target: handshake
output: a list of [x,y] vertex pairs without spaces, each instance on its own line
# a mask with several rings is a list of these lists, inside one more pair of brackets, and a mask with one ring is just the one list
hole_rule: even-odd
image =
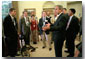
[[47,24],[43,27],[42,28],[43,31],[49,30],[50,29],[50,25],[52,24],[49,23]]

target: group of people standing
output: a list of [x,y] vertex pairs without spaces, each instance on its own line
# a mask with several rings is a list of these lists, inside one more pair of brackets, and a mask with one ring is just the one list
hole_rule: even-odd
[[69,53],[68,57],[72,57],[74,56],[75,46],[74,42],[77,34],[78,34],[79,30],[79,22],[78,18],[74,15],[76,12],[76,10],[72,8],[68,10],[70,11],[68,13],[64,12],[67,10],[60,5],[57,5],[55,8],[55,16],[54,14],[55,22],[53,23],[51,22],[52,18],[50,15],[50,12],[43,11],[42,14],[41,18],[39,19],[39,23],[37,18],[37,16],[36,18],[35,12],[31,12],[31,16],[29,17],[28,18],[28,13],[25,9],[25,11],[23,11],[21,18],[20,16],[19,25],[19,29],[20,29],[18,33],[18,24],[15,17],[16,13],[16,10],[13,8],[12,7],[9,11],[9,13],[5,18],[3,22],[3,31],[4,35],[2,36],[3,38],[3,46],[5,42],[6,45],[7,46],[2,48],[5,49],[7,47],[7,51],[9,51],[5,54],[2,55],[4,56],[8,56],[8,55],[12,57],[13,57],[17,54],[19,43],[19,37],[23,38],[25,42],[26,47],[30,46],[32,47],[30,43],[31,40],[33,43],[34,44],[38,44],[39,38],[39,34],[43,43],[42,49],[43,47],[43,49],[46,48],[46,41],[48,42],[49,50],[50,52],[52,49],[51,43],[54,42],[55,56],[58,57],[62,57],[62,49],[64,41],[66,40],[66,46],[68,50],[67,52],[69,52]]
[[64,12],[66,11],[66,8],[64,8],[60,5],[58,5],[55,7],[55,11],[56,15],[55,13],[56,17],[55,15],[55,20],[54,24],[50,24],[50,23],[47,24],[43,27],[42,28],[43,31],[47,31],[48,30],[52,32],[53,33],[52,38],[54,41],[54,45],[55,53],[56,57],[62,57],[62,50],[64,41],[66,40],[66,47],[68,50],[64,52],[66,52],[70,54],[66,57],[74,57],[75,47],[75,40],[80,28],[79,21],[79,19],[74,15],[76,12],[77,11],[73,8],[69,9],[69,12],[68,13]]

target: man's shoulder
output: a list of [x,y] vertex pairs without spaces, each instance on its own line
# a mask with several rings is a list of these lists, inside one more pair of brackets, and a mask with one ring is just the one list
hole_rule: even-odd
[[77,16],[73,16],[74,21],[75,20],[78,20],[78,17]]
[[10,15],[7,15],[5,18],[5,19],[10,17]]
[[66,16],[66,14],[62,13],[61,17],[59,18],[64,20],[67,21],[68,21],[69,17]]
[[20,21],[23,21],[24,19],[24,17],[22,17],[21,16]]
[[41,20],[42,20],[42,18],[38,19]]
[[74,15],[73,17],[77,19],[78,19],[78,17]]
[[62,16],[64,16],[64,17],[68,15],[63,13],[62,12]]
[[7,20],[8,22],[11,18],[10,15],[7,15],[4,19],[5,22]]
[[61,18],[66,18],[68,16],[66,14],[62,13],[61,16]]

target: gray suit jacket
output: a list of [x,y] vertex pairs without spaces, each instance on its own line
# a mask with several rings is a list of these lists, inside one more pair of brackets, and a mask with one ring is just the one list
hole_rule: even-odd
[[20,26],[20,33],[23,35],[25,35],[29,33],[30,34],[30,22],[28,17],[28,20],[29,24],[27,25],[26,25],[24,16],[23,18],[21,18],[19,22]]

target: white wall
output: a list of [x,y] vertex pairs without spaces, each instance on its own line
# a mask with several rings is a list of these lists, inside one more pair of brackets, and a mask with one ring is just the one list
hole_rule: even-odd
[[[82,2],[77,2],[73,3],[69,3],[67,6],[68,11],[70,8],[74,8],[76,10],[76,14],[75,14],[78,18],[82,16]],[[80,15],[79,16],[79,14],[80,14]]]
[[[38,20],[41,16],[41,13],[43,9],[43,5],[48,1],[18,1],[19,14],[19,18],[21,16],[23,11],[25,10],[23,9],[35,8],[36,10],[36,15],[38,18]],[[51,1],[55,4],[53,5],[63,5],[63,7],[67,7],[67,2],[63,1],[65,2],[59,1]],[[50,6],[51,6],[51,5],[50,4]]]

